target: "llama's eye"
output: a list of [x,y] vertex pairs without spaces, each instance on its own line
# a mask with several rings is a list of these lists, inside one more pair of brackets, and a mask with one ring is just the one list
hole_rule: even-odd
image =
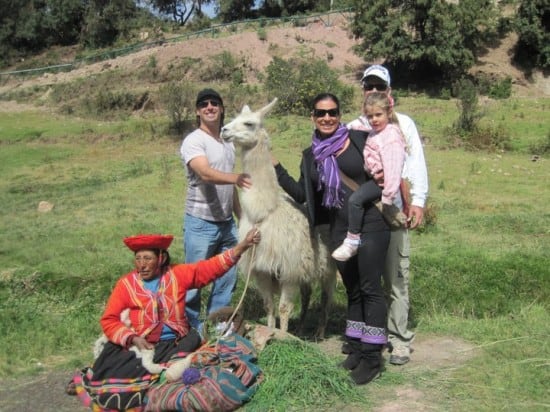
[[252,128],[254,125],[254,123],[250,122],[245,122],[245,126],[249,128]]

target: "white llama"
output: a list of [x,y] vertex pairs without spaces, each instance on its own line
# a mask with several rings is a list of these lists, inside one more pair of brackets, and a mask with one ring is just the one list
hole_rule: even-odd
[[222,128],[221,135],[225,141],[233,142],[240,150],[243,172],[250,174],[252,181],[252,188],[241,190],[240,199],[242,212],[239,224],[239,235],[241,239],[254,226],[258,227],[262,234],[262,242],[255,246],[255,252],[242,255],[239,265],[241,272],[246,275],[251,269],[251,275],[263,300],[267,316],[268,327],[276,328],[274,296],[280,293],[279,311],[280,329],[286,332],[298,290],[302,291],[302,302],[299,333],[303,327],[313,284],[318,281],[322,286],[321,311],[316,336],[323,339],[336,279],[336,269],[326,246],[328,230],[325,226],[323,233],[316,229],[311,233],[303,205],[299,205],[279,188],[274,168],[271,159],[269,136],[263,125],[263,118],[275,104],[278,99],[274,99],[270,104],[255,112],[245,105],[239,115],[231,122]]

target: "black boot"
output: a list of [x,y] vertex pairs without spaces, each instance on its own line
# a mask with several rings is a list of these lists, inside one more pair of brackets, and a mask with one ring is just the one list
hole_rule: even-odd
[[362,355],[361,352],[361,342],[358,340],[350,338],[347,338],[347,346],[349,350],[347,358],[340,365],[345,369],[352,370],[358,366],[361,360]]
[[382,351],[382,345],[367,344],[363,343],[361,353],[361,359],[358,365],[352,370],[351,375],[354,382],[358,385],[364,385],[379,377],[381,373],[382,367],[381,353]]

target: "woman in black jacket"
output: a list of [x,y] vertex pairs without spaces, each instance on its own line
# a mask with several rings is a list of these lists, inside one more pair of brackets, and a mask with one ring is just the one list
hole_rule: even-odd
[[[381,197],[381,188],[364,172],[363,149],[368,134],[360,131],[349,130],[340,121],[340,107],[338,98],[331,93],[323,93],[314,98],[311,118],[315,126],[311,146],[303,151],[299,181],[294,180],[278,161],[273,159],[279,184],[297,203],[306,203],[310,225],[330,224],[330,245],[331,252],[340,245],[346,236],[348,225],[348,199],[353,191],[344,181],[348,177],[360,185],[368,181],[372,201]],[[380,375],[382,365],[381,352],[387,342],[386,329],[387,309],[381,282],[391,230],[376,207],[371,203],[365,205],[360,245],[357,255],[345,262],[336,262],[346,288],[348,303],[345,336],[350,352],[342,366],[350,370],[353,380],[358,384],[366,384]]]

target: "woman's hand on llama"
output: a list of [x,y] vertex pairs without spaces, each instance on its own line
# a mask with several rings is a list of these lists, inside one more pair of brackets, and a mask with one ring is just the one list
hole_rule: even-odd
[[240,188],[242,188],[249,189],[252,185],[252,181],[250,175],[245,173],[242,173],[237,175],[237,179],[235,184]]
[[258,244],[261,240],[261,234],[259,230],[255,227],[248,231],[244,239],[239,242],[233,249],[234,255],[238,257],[240,256],[247,250],[252,246]]

